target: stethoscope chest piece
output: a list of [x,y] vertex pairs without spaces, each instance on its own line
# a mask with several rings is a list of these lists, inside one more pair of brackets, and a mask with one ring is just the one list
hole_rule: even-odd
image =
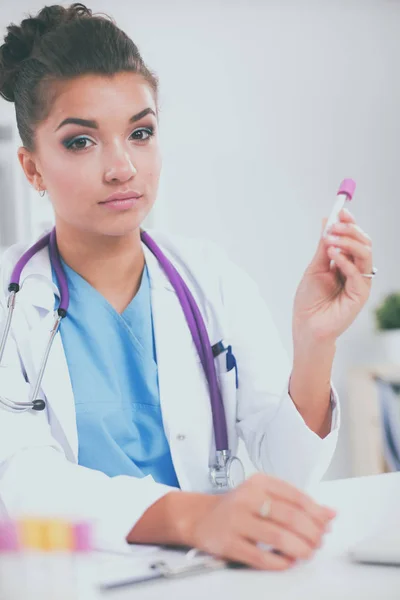
[[232,456],[229,450],[216,451],[216,464],[210,468],[210,477],[213,488],[215,492],[224,492],[235,488],[245,480],[245,472],[244,467],[240,459],[236,456]]

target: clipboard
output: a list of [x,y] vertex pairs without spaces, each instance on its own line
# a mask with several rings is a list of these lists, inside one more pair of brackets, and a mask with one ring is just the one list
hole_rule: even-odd
[[195,549],[185,550],[163,547],[152,553],[148,553],[143,556],[133,556],[124,563],[121,557],[112,557],[117,568],[106,569],[102,569],[101,576],[97,578],[96,587],[102,591],[113,590],[121,587],[125,587],[162,579],[175,579],[209,572],[226,568],[228,566],[227,562],[204,553]]

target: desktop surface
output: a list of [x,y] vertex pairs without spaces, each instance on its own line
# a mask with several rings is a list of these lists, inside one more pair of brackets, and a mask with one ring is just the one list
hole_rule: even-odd
[[324,545],[310,562],[297,565],[286,572],[260,572],[244,569],[218,571],[177,580],[153,582],[100,593],[99,599],[110,600],[152,600],[160,595],[177,600],[226,600],[255,600],[268,598],[290,600],[305,598],[311,600],[344,600],[358,598],[365,600],[400,600],[400,567],[365,565],[352,562],[348,556],[349,550],[364,539],[380,532],[391,525],[392,520],[400,511],[400,473],[325,482],[312,490],[312,494],[317,500],[337,509],[338,514],[331,531],[326,537]]

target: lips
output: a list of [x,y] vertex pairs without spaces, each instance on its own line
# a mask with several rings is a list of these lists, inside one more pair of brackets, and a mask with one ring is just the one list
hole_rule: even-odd
[[105,200],[100,202],[100,204],[106,204],[111,202],[127,200],[137,199],[141,198],[143,194],[141,194],[138,192],[133,190],[129,190],[125,192],[118,192],[111,195]]

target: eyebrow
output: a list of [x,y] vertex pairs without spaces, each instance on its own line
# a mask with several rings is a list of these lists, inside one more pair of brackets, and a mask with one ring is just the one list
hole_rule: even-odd
[[[55,131],[59,130],[63,126],[69,124],[74,124],[90,128],[97,129],[99,128],[98,122],[94,120],[89,120],[80,118],[72,117],[68,117],[61,122],[55,130]],[[146,108],[129,119],[130,124],[138,121],[147,115],[152,113],[156,117],[154,110],[150,108]]]

